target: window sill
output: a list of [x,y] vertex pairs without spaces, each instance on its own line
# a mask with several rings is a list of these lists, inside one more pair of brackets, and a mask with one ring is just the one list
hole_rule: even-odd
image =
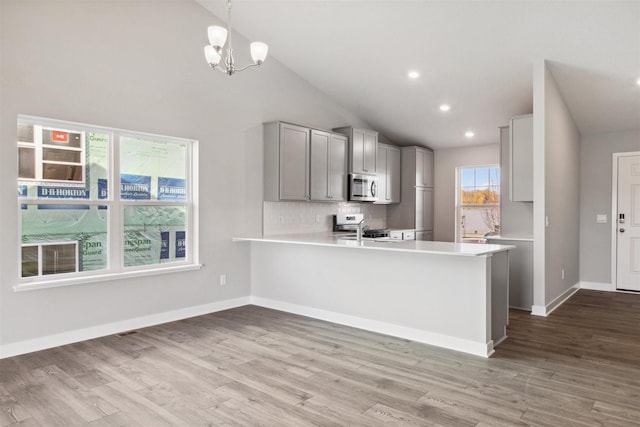
[[203,264],[190,264],[183,265],[142,270],[113,273],[109,273],[75,277],[60,279],[40,280],[36,282],[18,284],[13,287],[14,292],[19,292],[35,290],[58,287],[85,284],[106,281],[147,276],[166,274],[171,273],[198,270],[202,268]]

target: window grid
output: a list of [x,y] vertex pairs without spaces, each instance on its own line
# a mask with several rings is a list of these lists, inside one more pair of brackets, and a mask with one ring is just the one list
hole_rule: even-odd
[[[122,273],[161,270],[168,267],[193,266],[197,261],[196,217],[193,188],[197,188],[194,162],[197,154],[197,141],[141,133],[24,116],[20,116],[18,122],[20,135],[20,125],[31,125],[34,129],[34,146],[38,138],[42,139],[42,128],[51,127],[58,129],[65,126],[83,130],[82,148],[88,147],[85,143],[86,135],[95,134],[106,135],[108,139],[108,167],[105,199],[100,197],[101,189],[97,190],[98,195],[94,194],[95,186],[87,180],[83,185],[90,197],[80,199],[70,198],[46,198],[35,196],[33,187],[28,195],[26,190],[18,192],[20,212],[30,209],[63,208],[71,209],[75,205],[80,205],[90,210],[106,208],[106,263],[102,269],[91,271],[82,271],[77,267],[73,273],[64,273],[45,275],[42,270],[42,246],[53,242],[24,243],[23,217],[20,222],[21,247],[38,246],[38,276],[20,278],[19,283],[27,285],[72,277],[83,277],[117,275]],[[183,182],[185,187],[183,200],[157,200],[159,194],[155,194],[155,199],[139,200],[122,199],[120,173],[120,151],[121,143],[124,138],[138,138],[161,145],[176,144],[184,148],[185,154],[184,175]],[[185,213],[182,232],[175,231],[174,243],[176,247],[173,259],[159,259],[155,262],[125,267],[125,241],[127,233],[124,222],[124,210],[128,207],[166,207],[183,208]],[[25,180],[19,177],[18,184],[24,186],[46,185],[51,186],[69,186],[47,180]],[[180,242],[184,249],[183,258],[176,258],[179,233],[184,234],[184,239]],[[61,243],[75,243],[77,249],[80,245],[80,240],[66,240]],[[19,137],[18,147],[29,147],[30,142],[21,142]],[[88,158],[86,171],[90,172]],[[154,192],[149,185],[148,193]],[[154,247],[158,245],[157,241],[153,240]],[[156,229],[163,226],[155,224]],[[19,256],[22,262],[22,250]],[[86,159],[82,156],[83,164]]]
[[458,168],[457,177],[456,216],[457,220],[456,231],[456,240],[463,242],[483,242],[485,234],[498,232],[500,228],[500,167],[491,165],[489,166],[466,167]]

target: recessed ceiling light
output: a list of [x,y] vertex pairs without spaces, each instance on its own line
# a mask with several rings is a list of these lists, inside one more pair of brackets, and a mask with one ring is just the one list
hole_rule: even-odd
[[640,78],[638,78],[636,82],[636,84],[640,86]]
[[440,111],[445,112],[450,111],[451,108],[450,105],[446,104],[441,104],[439,107]]
[[418,71],[414,70],[410,70],[408,73],[408,77],[412,79],[417,79],[420,75]]
[[465,132],[465,136],[468,138],[470,138],[474,137],[475,133],[472,131],[470,130]]

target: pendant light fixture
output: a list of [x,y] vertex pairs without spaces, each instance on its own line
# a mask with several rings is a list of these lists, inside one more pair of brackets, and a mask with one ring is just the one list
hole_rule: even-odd
[[[268,45],[262,42],[252,42],[250,45],[251,56],[254,63],[239,69],[236,67],[233,55],[231,29],[231,0],[227,0],[228,19],[227,28],[219,26],[208,26],[208,38],[210,44],[204,47],[205,58],[212,69],[217,69],[231,76],[233,74],[254,66],[259,66],[263,63],[267,56],[268,50]],[[226,50],[226,56],[223,58],[221,53],[228,36],[228,43]]]

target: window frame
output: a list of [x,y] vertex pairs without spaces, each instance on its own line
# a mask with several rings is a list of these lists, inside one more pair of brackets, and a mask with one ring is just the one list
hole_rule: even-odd
[[[22,265],[22,246],[41,244],[33,242],[22,243],[22,205],[35,205],[102,206],[107,206],[107,264],[105,269],[23,277],[21,267],[18,273],[18,282],[14,287],[14,291],[20,291],[98,282],[125,278],[193,270],[201,268],[199,263],[198,162],[198,141],[189,139],[66,121],[23,115],[18,115],[17,124],[41,125],[43,127],[70,128],[81,129],[84,133],[83,154],[87,151],[89,133],[108,134],[110,139],[108,151],[109,157],[107,179],[107,198],[80,199],[76,198],[56,199],[17,197],[18,219],[17,245],[19,256],[19,265]],[[139,200],[121,199],[120,156],[120,147],[123,138],[135,138],[156,142],[185,145],[185,200]],[[125,246],[124,211],[127,206],[179,206],[185,208],[185,224],[184,228],[186,247],[185,259],[137,266],[125,266]],[[77,188],[81,186],[86,189],[90,184],[84,178],[82,184],[75,182],[70,185],[65,181],[38,180],[18,178],[17,185],[41,185]]]
[[[502,191],[501,180],[502,170],[499,164],[489,164],[485,165],[465,166],[460,166],[456,168],[456,178],[455,182],[456,188],[455,197],[455,217],[456,221],[455,226],[455,242],[464,242],[463,240],[461,223],[462,219],[462,210],[465,208],[475,208],[480,209],[486,207],[497,207],[499,211],[502,198]],[[462,171],[466,169],[498,169],[500,175],[496,186],[499,190],[500,201],[496,203],[476,204],[462,203]]]

